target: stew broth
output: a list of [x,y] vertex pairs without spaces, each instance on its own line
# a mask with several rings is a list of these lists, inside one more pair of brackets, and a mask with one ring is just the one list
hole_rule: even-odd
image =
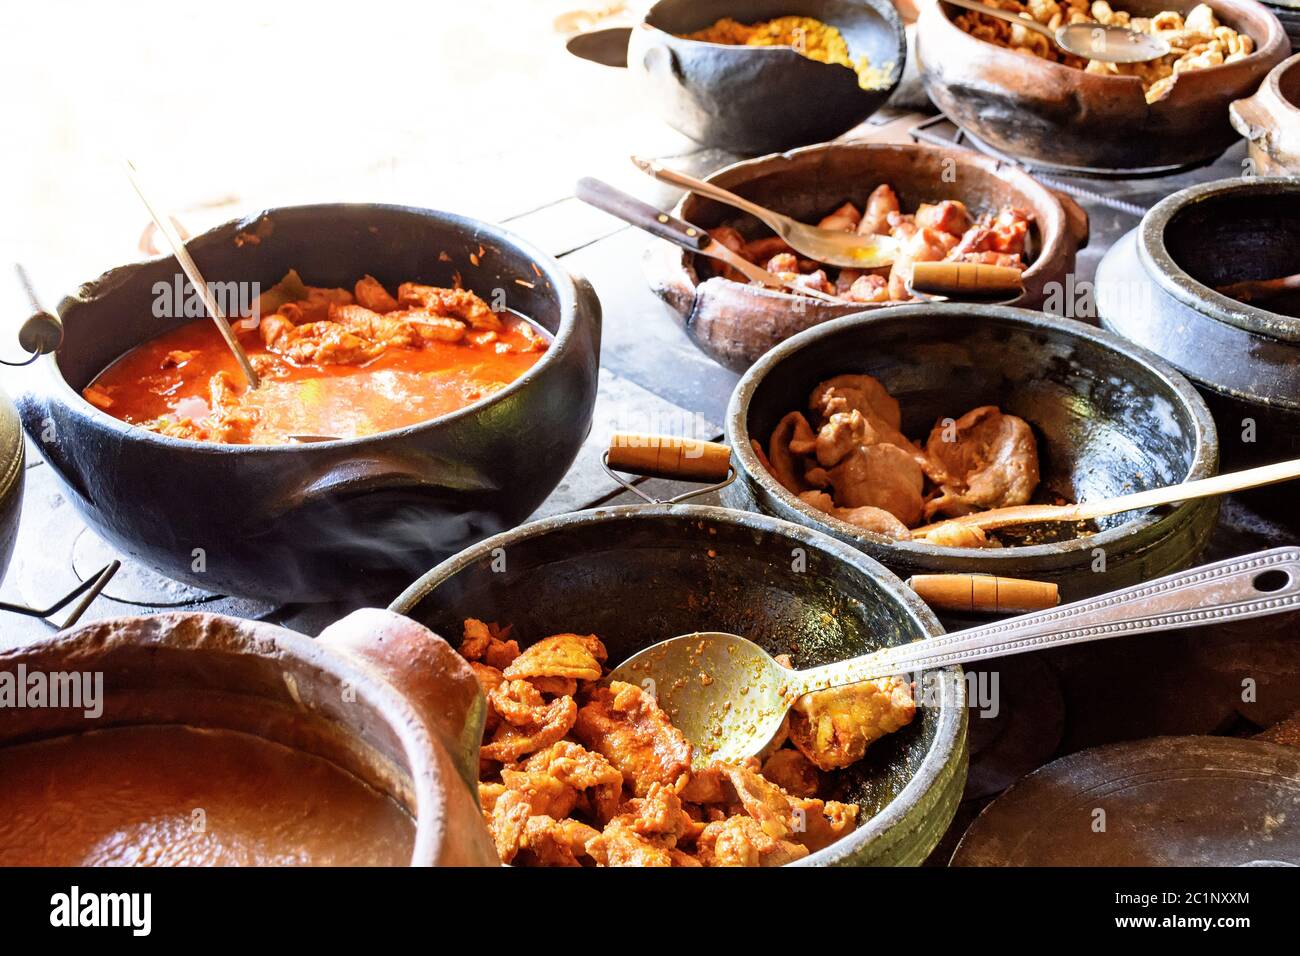
[[[94,380],[84,393],[88,401],[121,420],[179,438],[235,444],[270,445],[287,443],[294,435],[354,438],[414,425],[457,411],[509,385],[537,363],[549,345],[546,335],[527,320],[507,312],[493,312],[472,293],[403,284],[401,304],[368,277],[357,285],[357,298],[347,291],[303,287],[310,298],[285,303],[259,323],[236,322],[233,329],[262,380],[259,389],[249,389],[236,361],[211,319],[196,320],[167,332],[127,352]],[[392,310],[383,313],[355,303],[364,299],[364,281],[387,298]],[[447,308],[442,298],[460,296]],[[457,319],[471,309],[472,319]]]

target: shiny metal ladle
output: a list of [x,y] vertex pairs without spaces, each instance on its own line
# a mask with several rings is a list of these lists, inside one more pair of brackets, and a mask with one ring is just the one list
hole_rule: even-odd
[[973,0],[944,0],[956,6],[1004,20],[1045,36],[1066,52],[1087,59],[1115,63],[1134,63],[1151,61],[1167,55],[1172,51],[1169,43],[1162,38],[1124,27],[1107,25],[1093,21],[1064,25],[1054,30],[1032,19],[1012,12],[991,7]]
[[790,706],[804,694],[873,679],[1006,656],[1047,647],[1100,640],[1118,636],[1205,625],[1300,610],[1300,547],[1277,548],[1210,564],[1091,599],[879,651],[800,672],[780,666],[762,647],[737,635],[713,632],[684,635],[658,643],[629,658],[612,672],[610,679],[639,685],[654,695],[671,720],[696,747],[696,761],[737,761],[757,754],[775,737]]

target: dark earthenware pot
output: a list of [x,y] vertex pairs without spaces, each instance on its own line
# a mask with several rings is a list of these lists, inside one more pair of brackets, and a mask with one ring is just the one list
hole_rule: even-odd
[[[445,634],[457,632],[468,616],[512,625],[522,646],[559,631],[595,632],[606,642],[614,663],[668,636],[704,629],[741,633],[774,653],[793,652],[796,667],[810,666],[942,633],[934,614],[903,583],[867,556],[816,531],[764,516],[708,507],[678,505],[600,509],[545,519],[489,539],[441,564],[410,587],[390,608]],[[966,778],[966,714],[960,668],[934,672],[932,706],[922,706],[914,723],[872,746],[865,760],[834,777],[836,799],[856,801],[863,809],[856,832],[795,865],[918,864],[931,852],[953,817]]]
[[[206,614],[182,613],[99,621],[36,643],[0,652],[0,672],[103,674],[102,715],[88,720],[84,707],[10,709],[0,724],[0,747],[66,735],[133,725],[182,725],[247,733],[329,760],[406,808],[416,823],[412,865],[493,866],[499,862],[478,808],[475,779],[486,704],[472,671],[455,650],[424,628],[383,610],[367,609],[341,620],[315,640],[267,624]],[[68,808],[51,807],[51,824]]]
[[[1096,170],[1147,170],[1207,162],[1220,154],[1236,139],[1226,111],[1230,102],[1253,93],[1266,74],[1290,52],[1287,38],[1275,15],[1254,0],[1207,0],[1221,22],[1253,37],[1256,51],[1240,61],[1182,74],[1166,97],[1148,105],[1138,78],[1097,75],[1009,50],[967,34],[952,22],[961,9],[938,3],[926,4],[918,21],[917,56],[930,98],[950,119],[1001,153],[1057,167]],[[1164,10],[1190,11],[1200,0],[1128,0],[1121,6],[1136,15],[1149,16]]]
[[[1198,185],[1176,193],[1149,210],[1139,227],[1116,243],[1099,264],[1097,276],[1097,310],[1103,326],[1156,353],[1186,374],[1204,395],[1216,418],[1225,467],[1236,468],[1300,457],[1300,298],[1276,300],[1290,315],[1242,303],[1214,291],[1215,286],[1246,279],[1278,277],[1300,271],[1300,179],[1232,179]],[[1250,493],[1254,501],[1269,509],[1284,507],[1287,485]]]
[[430,422],[354,440],[273,447],[227,446],[170,439],[119,421],[85,402],[79,391],[120,354],[186,320],[153,317],[154,282],[174,283],[178,264],[170,257],[114,269],[60,304],[66,339],[56,356],[45,356],[27,373],[19,403],[22,421],[91,527],[111,544],[162,573],[206,590],[279,601],[308,601],[392,593],[433,562],[524,519],[558,484],[589,430],[597,380],[601,309],[588,283],[570,276],[555,260],[498,227],[441,212],[399,206],[338,204],[275,209],[213,229],[188,244],[209,282],[258,281],[267,289],[293,267],[311,284],[349,286],[365,272],[392,286],[407,279],[451,286],[455,275],[486,298],[504,289],[506,304],[555,334],[547,354],[520,379],[484,400]]
[[[1019,169],[968,150],[905,144],[831,143],[728,165],[707,180],[803,222],[815,222],[848,200],[861,208],[876,185],[889,182],[897,191],[904,210],[945,198],[962,199],[976,215],[1011,205],[1031,212],[1030,266],[1023,272],[1024,293],[1016,304],[1032,307],[1040,305],[1053,284],[1062,285],[1074,268],[1077,250],[1088,242],[1088,215],[1073,199],[1046,188]],[[895,306],[829,303],[716,277],[707,261],[660,240],[647,251],[646,272],[652,288],[674,311],[695,343],[715,360],[736,371],[743,371],[768,349],[799,332],[833,318]],[[688,193],[674,210],[681,219],[705,228],[733,224],[749,239],[771,234],[769,229],[728,206]]]
[[16,539],[23,497],[25,466],[25,446],[22,429],[17,415],[6,394],[0,389],[0,581],[3,579],[11,557]]
[[839,319],[799,334],[761,358],[739,382],[727,412],[726,433],[741,477],[723,492],[723,501],[733,507],[757,510],[822,529],[870,554],[903,578],[918,573],[986,573],[1056,582],[1064,602],[1126,587],[1191,565],[1209,538],[1218,514],[1217,499],[1188,502],[1167,511],[1101,519],[1097,535],[1015,547],[980,549],[949,548],[911,541],[900,542],[851,526],[816,510],[785,490],[761,465],[750,444],[751,437],[765,444],[779,419],[791,410],[803,410],[814,385],[836,374],[865,372],[877,377],[902,406],[904,434],[923,438],[938,419],[991,403],[1033,425],[1038,444],[1042,479],[1039,488],[1076,500],[1101,498],[1216,474],[1219,448],[1211,415],[1192,385],[1163,361],[1113,335],[1071,321],[1013,308],[951,304],[900,306],[889,311]]
[[[670,126],[701,144],[747,154],[758,154],[831,139],[853,128],[885,104],[901,77],[906,57],[906,43],[902,21],[889,0],[659,0],[636,27],[601,30],[569,40],[570,52],[609,66],[630,66],[643,96]],[[889,82],[879,90],[862,90],[852,69],[815,62],[785,47],[749,48],[682,39],[681,35],[696,32],[726,16],[747,23],[793,15],[811,17],[837,28],[845,39],[852,59],[865,55],[873,67],[890,68]]]
[[1254,94],[1230,104],[1230,118],[1233,126],[1248,143],[1248,153],[1258,176],[1300,176],[1300,53],[1285,60],[1272,70]]

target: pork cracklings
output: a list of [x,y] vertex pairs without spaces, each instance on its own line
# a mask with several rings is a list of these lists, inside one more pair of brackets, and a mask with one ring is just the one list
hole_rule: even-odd
[[[976,407],[956,419],[938,420],[923,446],[902,435],[900,405],[876,379],[866,374],[843,374],[818,383],[809,396],[808,411],[790,411],[773,429],[766,449],[755,439],[753,449],[766,469],[788,491],[815,508],[849,524],[899,540],[909,540],[911,528],[945,517],[956,517],[982,510],[1028,504],[1038,488],[1040,475],[1036,439],[1028,423],[993,406]],[[950,527],[926,538],[932,544],[965,547],[996,547],[1000,543],[975,527]]]
[[796,703],[786,727],[762,756],[742,763],[693,766],[693,747],[643,688],[617,681],[600,684],[608,653],[598,636],[566,633],[547,637],[522,650],[505,629],[473,619],[465,621],[461,653],[470,662],[489,704],[480,763],[479,799],[501,862],[528,866],[776,866],[802,859],[855,830],[859,806],[819,798],[830,773],[860,759],[872,741],[909,724],[916,712],[910,684],[897,677],[806,695]]

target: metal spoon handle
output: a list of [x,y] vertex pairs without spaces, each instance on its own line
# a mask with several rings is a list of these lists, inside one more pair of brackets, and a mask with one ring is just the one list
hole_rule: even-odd
[[1202,566],[1095,598],[885,650],[799,673],[797,693],[894,675],[1006,656],[1047,647],[1101,640],[1122,635],[1204,625],[1300,610],[1300,546],[1273,549]]
[[1028,17],[1023,17],[1011,12],[1002,10],[971,0],[942,0],[962,8],[1004,20],[1041,34],[1055,41],[1055,33],[1049,28]]
[[789,218],[748,200],[723,188],[661,165],[655,162],[633,157],[633,162],[643,171],[660,181],[686,189],[695,193],[735,207],[751,214],[782,235]]

